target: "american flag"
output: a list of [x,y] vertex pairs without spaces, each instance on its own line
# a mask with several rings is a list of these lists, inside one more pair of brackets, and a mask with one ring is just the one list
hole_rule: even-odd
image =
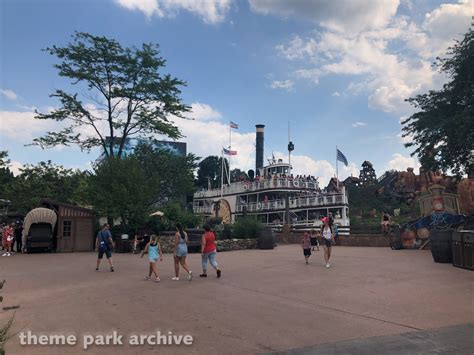
[[237,129],[239,128],[239,125],[236,123],[232,121],[230,121],[230,128]]
[[235,150],[234,150],[223,148],[223,150],[224,154],[229,155],[237,155],[237,151]]
[[338,149],[337,150],[337,160],[343,162],[347,168],[348,165],[348,163],[347,159],[343,153]]

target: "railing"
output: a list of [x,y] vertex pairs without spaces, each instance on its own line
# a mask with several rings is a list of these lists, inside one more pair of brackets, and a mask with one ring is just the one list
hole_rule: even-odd
[[[312,190],[316,191],[319,190],[319,185],[317,181],[311,181],[282,178],[277,179],[249,182],[237,182],[224,186],[222,193],[225,195],[230,194],[236,194],[261,190],[270,189],[289,189]],[[194,198],[203,198],[220,196],[221,192],[221,189],[210,189],[212,190],[199,191],[194,194]]]
[[[347,197],[342,194],[335,194],[331,195],[326,195],[294,198],[289,200],[289,209],[311,207],[326,206],[338,204],[347,204]],[[286,202],[283,198],[279,200],[276,200],[267,202],[263,202],[244,204],[240,204],[236,206],[236,212],[238,213],[243,212],[244,207],[247,207],[247,212],[256,212],[276,210],[286,209]]]
[[212,214],[213,212],[213,206],[193,206],[193,212],[197,214]]

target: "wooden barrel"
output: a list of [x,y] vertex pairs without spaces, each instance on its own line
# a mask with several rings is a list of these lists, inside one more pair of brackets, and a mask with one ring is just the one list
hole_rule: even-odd
[[275,234],[273,230],[268,228],[266,228],[261,231],[257,241],[258,248],[261,249],[274,249],[275,243]]
[[440,263],[452,263],[452,236],[453,230],[449,229],[445,230],[432,230],[430,235],[431,247],[431,251],[434,261]]

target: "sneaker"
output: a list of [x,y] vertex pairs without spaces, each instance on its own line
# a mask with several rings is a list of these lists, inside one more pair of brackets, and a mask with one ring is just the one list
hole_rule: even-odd
[[326,265],[326,268],[330,268],[330,264],[328,262]]
[[151,279],[150,276],[146,276],[145,279],[145,281],[147,281]]
[[7,256],[7,253],[3,253],[2,256]]
[[192,281],[193,277],[192,271],[189,271],[188,276],[188,280],[191,281]]
[[308,261],[306,259],[306,264],[308,264]]
[[173,277],[172,280],[175,281],[179,281],[179,277]]
[[160,282],[161,281],[159,277],[156,277],[155,280],[155,282]]
[[12,254],[11,253],[7,253],[6,257],[7,256],[11,256]]
[[217,278],[220,278],[221,276],[221,271],[219,268],[217,271]]
[[114,267],[111,267],[110,270],[112,272],[114,272]]
[[99,269],[97,266],[95,270],[98,271]]
[[207,274],[203,273],[204,274],[200,274],[199,277],[207,277]]

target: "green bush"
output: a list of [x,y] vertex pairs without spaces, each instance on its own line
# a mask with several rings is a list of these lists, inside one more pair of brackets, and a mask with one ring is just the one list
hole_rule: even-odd
[[254,218],[250,217],[243,217],[245,218],[240,218],[233,224],[232,229],[232,237],[238,239],[253,238],[257,238],[260,232],[263,228],[263,224]]

